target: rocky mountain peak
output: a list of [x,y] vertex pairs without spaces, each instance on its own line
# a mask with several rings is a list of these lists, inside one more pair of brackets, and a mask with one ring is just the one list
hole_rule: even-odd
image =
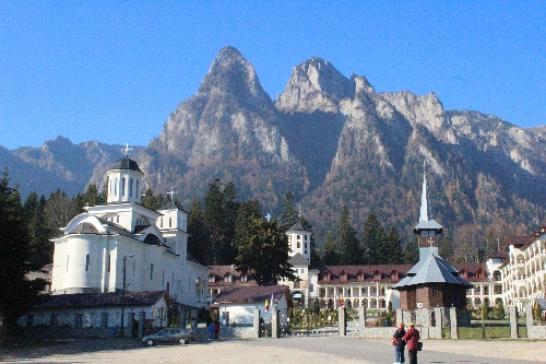
[[317,57],[313,57],[305,62],[293,68],[291,76],[287,83],[284,91],[279,97],[276,103],[277,108],[282,111],[291,113],[296,112],[312,112],[317,110],[327,112],[338,112],[338,103],[341,99],[354,96],[354,81],[346,77],[340,72],[329,62]]
[[355,84],[355,94],[364,93],[371,93],[375,92],[375,89],[367,79],[366,77],[358,75],[353,75],[351,78]]
[[199,88],[198,93],[210,95],[230,95],[234,96],[240,100],[253,99],[257,98],[263,101],[270,102],[270,99],[263,89],[260,83],[254,68],[242,55],[236,48],[229,46],[221,49],[215,58]]

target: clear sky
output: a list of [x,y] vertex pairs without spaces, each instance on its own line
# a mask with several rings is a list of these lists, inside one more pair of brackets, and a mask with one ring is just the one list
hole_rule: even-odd
[[419,94],[435,91],[447,109],[472,109],[496,115],[521,126],[533,126],[546,123],[546,1],[289,1],[141,1],[0,1],[0,144],[9,148],[25,145],[38,145],[61,134],[76,142],[88,140],[143,145],[159,133],[165,120],[177,104],[194,93],[218,50],[225,45],[234,45],[254,65],[265,89],[274,99],[282,90],[293,66],[313,56],[319,56],[330,61],[348,77],[352,73],[365,75],[378,91],[410,90]]

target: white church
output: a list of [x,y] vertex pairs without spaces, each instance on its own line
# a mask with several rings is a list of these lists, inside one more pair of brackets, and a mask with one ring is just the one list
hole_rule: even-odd
[[77,329],[103,329],[123,327],[125,332],[134,331],[135,322],[143,318],[150,327],[161,327],[167,325],[167,311],[177,313],[179,324],[183,325],[196,316],[199,309],[207,306],[209,298],[207,285],[209,269],[192,259],[187,252],[187,214],[171,202],[156,211],[141,206],[141,191],[143,174],[136,162],[127,156],[115,163],[107,172],[107,204],[85,207],[86,212],[76,215],[62,230],[62,235],[54,239],[54,252],[51,283],[51,295],[37,306],[26,318],[26,326],[66,326]]

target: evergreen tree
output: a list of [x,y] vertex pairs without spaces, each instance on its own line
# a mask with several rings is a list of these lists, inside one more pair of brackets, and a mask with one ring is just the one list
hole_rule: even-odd
[[385,253],[382,259],[377,263],[382,264],[401,264],[403,260],[402,242],[399,236],[398,232],[394,226],[389,229],[389,231],[386,236],[384,245],[385,249]]
[[203,209],[199,201],[195,200],[192,204],[188,219],[188,253],[204,265],[212,264],[212,254],[210,233],[205,222]]
[[144,195],[141,200],[141,204],[145,207],[152,210],[157,210],[161,208],[168,200],[167,199],[164,195],[160,194],[158,195],[154,195],[153,189],[149,188],[145,191]]
[[322,262],[326,265],[335,265],[339,264],[338,248],[336,243],[335,234],[332,230],[329,230],[327,234],[326,239],[322,253],[322,257],[321,258]]
[[406,246],[404,250],[403,260],[405,264],[414,264],[418,261],[419,257],[419,253],[418,246],[416,238],[410,241]]
[[298,222],[298,210],[295,205],[294,201],[294,197],[291,192],[287,192],[284,198],[282,203],[283,211],[280,218],[279,223],[281,230],[286,231],[292,227],[292,226]]
[[358,239],[356,230],[352,227],[348,210],[345,205],[342,209],[337,231],[338,237],[339,259],[341,264],[360,264],[362,259],[359,239]]
[[373,213],[369,213],[366,221],[364,225],[363,234],[362,245],[365,250],[365,260],[369,264],[380,264],[386,260],[390,260],[388,257],[391,253],[386,245],[386,234],[377,216]]
[[99,192],[97,186],[94,184],[90,184],[86,190],[84,194],[77,196],[78,209],[82,210],[85,205],[93,206],[103,204],[106,202],[106,196],[103,192]]
[[239,208],[237,212],[237,217],[235,227],[235,245],[236,251],[240,245],[242,245],[249,235],[249,227],[251,222],[253,218],[259,218],[263,215],[262,208],[260,204],[257,200],[253,199],[240,204]]
[[24,219],[23,209],[17,189],[10,186],[7,171],[0,180],[0,248],[1,252],[0,259],[0,341],[16,327],[16,321],[33,302],[36,292],[43,286],[37,282],[31,282],[25,279],[26,273],[30,271],[31,267],[29,260],[30,251],[27,229]]
[[243,272],[249,272],[256,280],[259,285],[265,285],[276,284],[278,279],[285,278],[291,280],[295,279],[291,266],[288,262],[289,254],[288,238],[284,232],[280,230],[275,220],[267,221],[262,218],[252,218],[251,222],[248,227],[248,233],[247,238],[243,240],[241,244],[238,248],[238,253],[235,261],[238,269]]
[[31,265],[31,269],[39,269],[52,262],[53,248],[53,244],[48,240],[51,236],[51,231],[48,227],[45,215],[46,198],[42,195],[39,200],[37,194],[34,192],[29,194],[24,205],[25,217],[29,238],[29,260]]
[[218,178],[210,183],[204,202],[204,218],[211,236],[212,248],[212,258],[213,264],[230,264],[232,263],[236,253],[234,245],[235,235],[235,222],[237,218],[237,210],[238,206],[235,187],[231,182],[224,186]]

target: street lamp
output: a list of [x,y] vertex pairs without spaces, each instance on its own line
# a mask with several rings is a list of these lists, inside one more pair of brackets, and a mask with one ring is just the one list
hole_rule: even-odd
[[121,325],[120,336],[124,337],[124,301],[126,289],[126,272],[127,258],[131,258],[130,259],[134,258],[135,254],[131,254],[128,256],[124,256],[123,259],[123,280],[122,287],[121,308]]

